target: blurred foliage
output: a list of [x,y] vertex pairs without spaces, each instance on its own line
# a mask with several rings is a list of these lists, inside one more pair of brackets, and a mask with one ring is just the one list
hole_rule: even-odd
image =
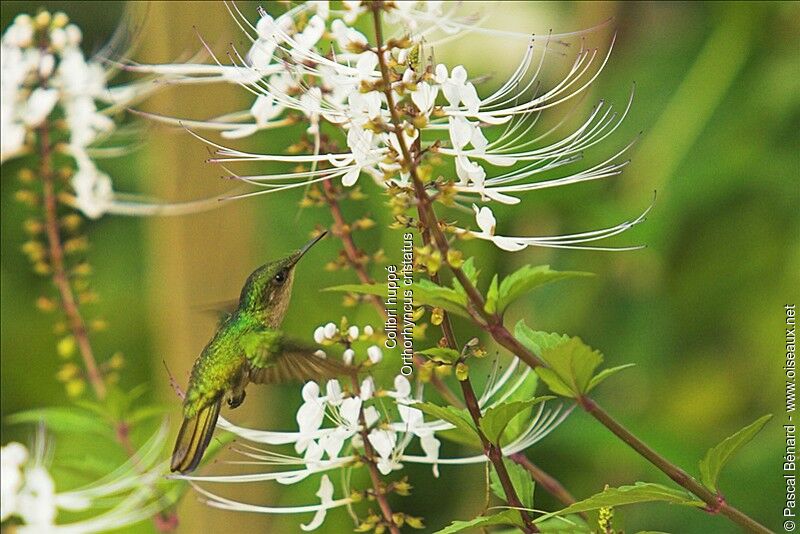
[[[596,277],[552,285],[525,296],[507,311],[509,326],[522,318],[535,329],[578,336],[604,353],[608,367],[634,362],[636,366],[598,388],[599,401],[649,444],[693,473],[706,450],[760,415],[782,411],[783,305],[800,297],[796,265],[800,262],[798,200],[800,96],[800,9],[796,3],[504,3],[487,24],[540,33],[592,26],[613,16],[613,23],[590,36],[603,44],[618,35],[609,65],[580,105],[585,109],[601,97],[623,105],[634,81],[637,85],[633,109],[614,139],[619,147],[643,131],[631,165],[621,177],[527,195],[523,204],[496,212],[504,233],[536,235],[603,226],[639,212],[658,190],[655,207],[646,224],[624,238],[648,244],[647,250],[622,254],[540,250],[507,255],[485,243],[468,242],[464,253],[478,257],[480,270],[506,276],[527,263],[597,273]],[[317,209],[298,210],[299,191],[228,205],[216,212],[172,220],[106,217],[89,225],[99,313],[108,319],[109,330],[93,337],[98,353],[125,353],[124,388],[149,383],[152,398],[179,406],[167,384],[162,358],[181,383],[214,324],[194,308],[235,296],[244,277],[259,263],[296,247],[317,224],[328,225],[329,215]],[[33,306],[45,282],[32,273],[20,251],[25,210],[12,200],[22,160],[3,165],[0,204],[2,211],[2,442],[30,439],[30,427],[9,424],[5,417],[18,411],[66,403],[62,386],[54,379],[59,365],[49,322]],[[639,480],[667,483],[666,479],[585,415],[576,412],[551,436],[528,454],[580,498]],[[181,133],[154,130],[137,156],[106,165],[118,188],[187,198],[226,188],[217,183],[218,170],[204,165],[205,148]],[[193,25],[213,43],[243,41],[220,3],[152,3],[147,10],[138,58],[165,62],[198,48]],[[718,483],[728,499],[772,528],[778,527],[784,483],[776,471],[781,459],[782,428],[774,422],[723,473]],[[408,470],[415,489],[401,504],[435,529],[482,509],[482,468],[444,468],[436,481],[425,468]],[[301,268],[285,329],[308,338],[316,325],[335,318],[342,296],[320,288],[356,281],[348,272],[323,272],[322,264],[334,257],[335,242],[327,239]],[[676,507],[649,505],[623,509],[616,514],[617,528],[688,533],[731,532],[725,520]],[[66,11],[84,30],[86,46],[98,48],[124,13],[122,3],[56,2],[2,2],[2,27],[16,15],[42,6]],[[245,517],[203,507],[189,497],[178,511],[187,528],[285,531],[296,525],[297,518]],[[513,59],[524,44],[474,38],[436,52],[438,59],[504,75],[506,56]],[[296,387],[277,387],[251,394],[237,421],[288,429],[300,400]],[[199,100],[202,91],[170,92],[147,109],[178,115],[208,116],[247,105],[246,95],[224,87],[211,99]],[[359,244],[370,252],[384,247],[390,259],[400,250],[399,233],[380,230],[390,219],[375,186],[365,185],[370,201],[344,206],[350,219],[370,213],[380,225],[358,234]],[[313,501],[314,483],[276,489],[236,488],[247,502],[303,503]],[[324,524],[329,533],[350,530],[349,517],[337,510]],[[280,150],[292,140],[266,133],[250,144]],[[350,315],[351,322],[381,324],[372,309],[365,307]],[[555,509],[553,498],[539,491],[536,508]],[[457,328],[461,340],[475,335],[462,323]],[[242,11],[255,17],[255,3],[241,2]],[[570,61],[554,54],[551,61]]]

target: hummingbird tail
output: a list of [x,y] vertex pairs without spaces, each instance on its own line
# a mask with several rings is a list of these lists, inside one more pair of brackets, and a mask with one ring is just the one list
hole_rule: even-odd
[[178,435],[171,462],[171,471],[177,471],[184,473],[193,471],[199,464],[213,434],[221,407],[222,394],[215,401],[200,409],[194,417],[184,419]]

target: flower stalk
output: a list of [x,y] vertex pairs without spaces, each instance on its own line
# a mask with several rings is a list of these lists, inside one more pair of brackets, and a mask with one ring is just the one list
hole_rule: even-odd
[[[404,165],[412,178],[419,200],[428,198],[421,180],[417,172],[417,159],[413,158],[403,134],[402,122],[395,104],[388,67],[384,57],[384,44],[381,15],[384,7],[382,1],[374,1],[370,6],[372,11],[376,41],[376,47],[375,51],[378,57],[378,63],[383,83],[383,90],[391,116],[392,126],[398,142]],[[524,524],[523,530],[527,533],[538,531],[527,512],[523,507],[512,484],[503,460],[503,454],[499,447],[489,442],[480,429],[481,411],[469,378],[460,382],[463,395],[469,412],[476,426],[483,447],[484,453],[494,466],[503,487],[509,505],[520,510],[520,515]],[[456,348],[454,335],[450,323],[446,319],[442,324],[445,333],[452,348]],[[428,215],[424,205],[419,204],[421,222],[425,223]],[[445,258],[447,250],[441,250]],[[423,221],[423,211],[425,216]]]
[[64,251],[61,239],[57,211],[57,196],[55,190],[52,160],[52,148],[50,144],[49,127],[47,120],[38,128],[39,150],[39,174],[42,184],[45,230],[47,235],[53,282],[58,291],[68,323],[82,357],[86,370],[86,375],[98,400],[103,400],[106,395],[106,387],[95,358],[88,336],[88,330],[78,307],[64,264]]
[[[710,513],[720,513],[751,532],[768,533],[768,529],[726,502],[721,496],[710,491],[681,469],[653,450],[608,414],[593,399],[583,396],[577,401],[580,407],[670,478],[705,502]],[[417,207],[421,224],[439,250],[443,258],[447,258],[450,245],[441,228],[430,198],[417,171],[418,160],[413,157],[402,133],[402,122],[394,102],[388,68],[383,56],[383,39],[380,14],[383,9],[383,2],[375,1],[371,6],[375,28],[378,63],[383,80],[383,89],[391,116],[392,123],[406,170],[410,176],[417,199]],[[545,363],[519,342],[504,325],[501,314],[485,312],[485,299],[460,268],[448,264],[449,268],[464,289],[470,305],[469,312],[474,322],[488,333],[499,343],[531,367],[545,367]],[[484,442],[484,449],[497,471],[501,481],[508,476],[501,455],[492,454],[492,447],[487,450]],[[476,412],[470,402],[471,385],[466,380],[461,386],[470,412],[477,425],[480,416],[480,409]],[[514,506],[511,499],[517,499],[512,487],[510,493],[503,484],[510,504]],[[444,327],[445,333],[450,332],[448,343],[453,343],[451,327]],[[523,513],[523,519],[528,525],[528,518]]]

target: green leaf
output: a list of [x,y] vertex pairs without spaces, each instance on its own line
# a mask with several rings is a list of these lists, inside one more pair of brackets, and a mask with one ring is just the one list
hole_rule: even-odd
[[699,465],[701,476],[701,481],[705,487],[714,492],[717,492],[717,483],[718,477],[722,469],[736,452],[755,437],[765,425],[772,417],[772,414],[767,414],[730,436],[714,447],[709,450],[703,460],[700,461]]
[[[548,368],[537,368],[536,372],[554,393],[567,397],[576,398],[587,392],[595,370],[603,360],[602,354],[582,342],[580,338],[561,335],[552,333],[536,332],[527,327],[524,323],[520,321],[515,328],[515,333],[520,341],[544,361]],[[608,376],[608,374],[596,381],[595,385]]]
[[584,519],[577,515],[572,515],[563,517],[559,516],[548,519],[536,525],[541,534],[595,534],[596,530],[588,525]]
[[419,352],[419,353],[429,357],[429,359],[442,363],[455,363],[460,357],[460,353],[454,349],[441,347],[433,347]]
[[436,532],[435,534],[452,534],[468,530],[473,533],[477,529],[494,525],[504,525],[519,526],[520,520],[519,512],[512,510],[506,510],[499,513],[487,516],[480,516],[468,521],[454,521],[448,526]]
[[64,432],[76,433],[80,432],[94,434],[106,437],[113,437],[113,430],[108,422],[98,418],[95,414],[72,407],[51,407],[20,412],[7,417],[6,420],[9,424],[30,423],[34,424],[43,423],[48,431],[57,433]]
[[[530,474],[525,468],[514,462],[504,458],[503,461],[516,494],[522,505],[526,508],[532,509],[534,504],[534,496],[535,484]],[[496,471],[493,467],[490,473],[490,486],[494,494],[504,502],[508,502],[505,492],[498,475]]]
[[466,410],[460,410],[451,406],[441,406],[431,403],[417,403],[412,406],[432,417],[446,421],[452,424],[465,436],[470,436],[473,444],[480,445],[479,437],[476,429],[471,419]]
[[538,523],[552,517],[595,510],[606,507],[615,507],[632,504],[651,502],[662,502],[697,507],[704,507],[705,503],[696,499],[687,492],[658,484],[638,482],[633,485],[610,488],[560,510],[539,516],[534,522]]
[[[538,384],[538,376],[531,368],[526,368],[522,373],[525,377],[520,379],[523,381],[514,389],[512,394],[508,397],[507,402],[530,399],[534,397]],[[524,410],[516,417],[511,419],[500,441],[500,445],[505,445],[513,441],[521,435],[527,428],[534,408],[530,407]]]
[[612,375],[624,369],[634,366],[636,364],[630,363],[606,369],[595,375],[590,381],[587,387],[586,392],[593,390],[599,384]]
[[550,333],[535,331],[530,328],[521,320],[515,326],[514,336],[530,350],[537,355],[541,354],[543,350],[555,347],[569,340],[569,336],[564,334]]
[[569,271],[563,271],[563,272],[551,270],[548,265],[544,265],[536,266],[526,265],[515,272],[503,279],[499,287],[499,297],[497,303],[497,312],[502,313],[515,300],[523,294],[541,286],[549,283],[568,278],[579,277],[593,276],[592,273]]
[[547,397],[541,397],[530,399],[503,403],[488,409],[480,419],[480,426],[487,439],[494,444],[498,444],[506,428],[511,421],[527,409],[542,401],[547,400]]
[[492,280],[488,291],[484,308],[487,313],[493,314],[498,311],[498,301],[499,297],[498,280],[498,276],[495,274]]

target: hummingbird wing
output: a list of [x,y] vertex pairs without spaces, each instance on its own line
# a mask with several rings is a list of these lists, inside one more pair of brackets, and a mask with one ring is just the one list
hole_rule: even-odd
[[281,332],[265,330],[259,334],[259,339],[250,338],[243,344],[250,365],[249,376],[251,382],[262,384],[270,384],[297,381],[319,380],[339,376],[353,375],[355,370],[338,361],[317,355],[319,348],[287,339]]

